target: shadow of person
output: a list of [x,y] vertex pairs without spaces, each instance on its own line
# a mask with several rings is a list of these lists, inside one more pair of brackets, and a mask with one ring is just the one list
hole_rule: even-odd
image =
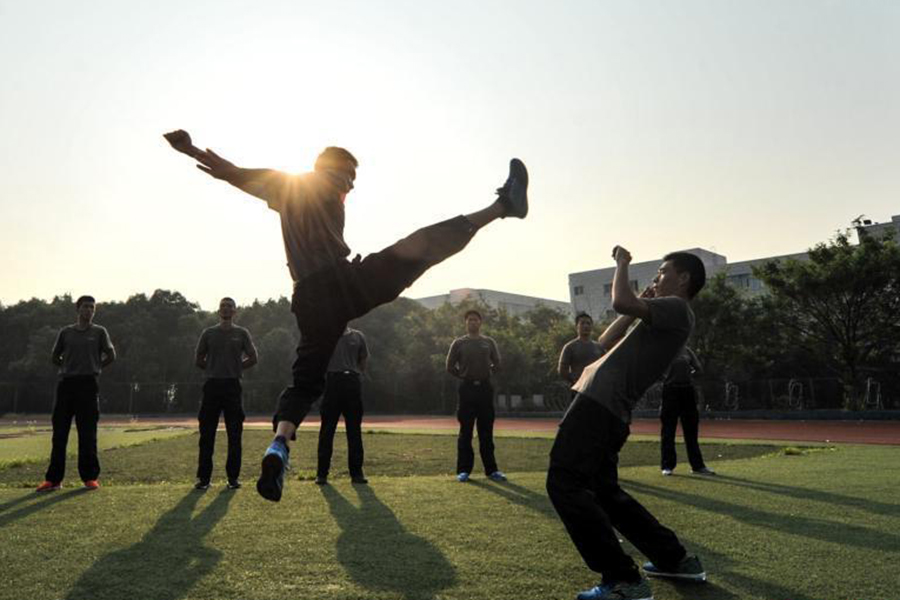
[[356,507],[331,486],[321,486],[321,491],[336,522],[342,530],[336,545],[338,561],[353,581],[367,590],[400,593],[406,599],[427,600],[456,583],[455,569],[441,552],[427,540],[407,531],[390,508],[378,499],[373,490],[367,486],[354,486],[361,503]]
[[[69,490],[56,492],[51,492],[40,495],[30,491],[19,498],[7,502],[0,506],[0,527],[3,527],[12,522],[30,515],[41,510],[63,501],[82,495],[88,491],[84,488],[78,488]],[[36,501],[13,511],[11,509],[15,506],[37,498]]]
[[222,556],[220,551],[204,546],[203,539],[226,514],[228,505],[235,493],[224,489],[198,514],[194,515],[194,508],[203,494],[192,491],[161,517],[139,542],[127,548],[110,553],[96,561],[78,580],[66,596],[66,600],[89,600],[96,597],[99,589],[108,597],[148,600],[176,600],[185,596],[196,583],[213,569]]
[[533,510],[550,517],[556,517],[556,513],[549,498],[546,494],[537,493],[525,487],[507,481],[495,483],[489,483],[477,480],[470,479],[468,483],[474,487],[494,493],[510,502],[520,505]]

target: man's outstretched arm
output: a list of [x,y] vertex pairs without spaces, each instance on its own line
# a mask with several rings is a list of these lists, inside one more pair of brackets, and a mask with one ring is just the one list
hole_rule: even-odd
[[616,270],[614,276],[612,294],[612,307],[617,313],[648,321],[650,317],[650,309],[647,303],[641,298],[637,296],[631,286],[628,268],[631,261],[631,255],[626,249],[617,245],[613,250],[613,256],[616,262]]
[[285,177],[283,173],[270,169],[250,169],[238,167],[209,149],[201,150],[194,145],[188,132],[181,129],[167,133],[163,136],[176,151],[187,155],[199,162],[197,168],[217,179],[225,181],[247,193],[263,199],[268,200],[268,195],[266,191],[270,184]]

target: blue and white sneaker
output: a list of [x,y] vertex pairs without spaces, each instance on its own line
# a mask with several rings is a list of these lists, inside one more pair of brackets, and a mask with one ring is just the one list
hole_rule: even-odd
[[457,481],[463,483],[468,482],[470,477],[469,473],[465,472],[462,472],[457,475]]
[[276,440],[271,443],[263,458],[261,474],[256,485],[258,493],[265,499],[275,502],[280,501],[282,495],[284,472],[289,469],[289,448],[281,442]]
[[646,575],[652,577],[666,578],[686,581],[703,582],[707,581],[707,575],[699,559],[696,555],[686,555],[678,564],[671,568],[663,567],[658,567],[651,562],[647,562],[643,565],[643,569]]
[[496,470],[488,475],[488,478],[496,482],[504,482],[508,480],[505,474],[498,470]]
[[614,584],[608,584],[602,583],[589,590],[579,593],[576,598],[578,600],[653,600],[652,591],[647,580],[642,578],[638,581],[633,583],[621,582]]

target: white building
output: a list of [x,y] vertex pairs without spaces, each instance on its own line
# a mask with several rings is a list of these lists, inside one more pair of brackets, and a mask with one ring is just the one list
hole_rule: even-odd
[[891,216],[891,222],[879,223],[866,219],[865,220],[862,215],[853,222],[856,227],[857,234],[861,237],[868,235],[877,236],[881,236],[888,232],[892,232],[894,236],[894,240],[900,242],[900,215]]
[[539,306],[543,306],[561,311],[568,315],[573,314],[569,303],[560,301],[492,290],[482,289],[461,288],[461,289],[452,290],[447,294],[415,299],[420,304],[429,309],[435,309],[448,302],[455,305],[467,300],[479,300],[495,309],[503,309],[510,315],[519,316]]

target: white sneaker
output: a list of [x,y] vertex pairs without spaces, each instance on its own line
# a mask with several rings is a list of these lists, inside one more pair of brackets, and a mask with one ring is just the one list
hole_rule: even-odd
[[673,473],[673,469],[662,469],[661,474],[664,476],[671,476]]

